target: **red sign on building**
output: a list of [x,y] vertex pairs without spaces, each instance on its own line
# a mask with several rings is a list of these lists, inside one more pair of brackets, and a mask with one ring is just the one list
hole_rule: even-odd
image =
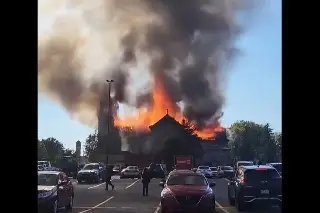
[[193,160],[192,156],[175,156],[175,169],[182,170],[191,170],[193,168],[193,164],[192,160]]

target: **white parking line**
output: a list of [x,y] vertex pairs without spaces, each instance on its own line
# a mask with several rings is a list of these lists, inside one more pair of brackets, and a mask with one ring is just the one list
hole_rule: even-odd
[[102,185],[106,183],[104,181],[103,183],[90,187],[87,189],[91,189]]
[[228,182],[230,182],[230,180],[226,178],[223,179],[226,180]]
[[216,201],[215,202],[217,207],[223,211],[225,213],[230,213],[230,212],[226,210],[223,206]]
[[124,189],[127,189],[131,187],[139,181],[141,179],[139,179],[135,181],[131,184]]
[[159,203],[159,204],[155,211],[154,212],[154,213],[158,213],[159,212],[161,207],[161,203]]
[[[102,185],[106,183],[104,181],[103,183],[96,185],[93,186],[88,188],[89,189],[91,189]],[[117,179],[113,177],[112,176],[111,181],[115,179]]]
[[80,213],[84,213],[92,210],[97,208],[106,203],[115,197],[113,196],[104,201],[100,203],[95,206],[83,211],[79,212]]

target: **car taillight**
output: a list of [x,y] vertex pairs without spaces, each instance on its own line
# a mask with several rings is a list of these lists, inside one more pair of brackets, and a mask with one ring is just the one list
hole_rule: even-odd
[[267,171],[269,169],[263,168],[257,168],[256,171]]
[[240,184],[244,185],[245,184],[245,180],[243,179],[241,179],[240,182]]

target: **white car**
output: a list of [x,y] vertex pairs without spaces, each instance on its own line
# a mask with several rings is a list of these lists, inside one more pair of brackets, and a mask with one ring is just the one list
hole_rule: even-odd
[[140,172],[138,166],[128,166],[128,167],[122,170],[121,173],[120,177],[121,179],[124,178],[140,178],[141,174],[140,176]]
[[197,168],[197,172],[200,173],[201,173],[206,177],[210,178],[212,177],[212,173],[209,166],[200,166]]
[[211,173],[212,171],[212,176],[215,177],[217,176],[217,167],[210,167]]

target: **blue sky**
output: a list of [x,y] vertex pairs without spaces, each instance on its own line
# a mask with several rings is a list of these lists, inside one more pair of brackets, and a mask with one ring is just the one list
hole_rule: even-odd
[[[281,77],[282,71],[281,60],[281,9],[282,2],[273,0],[265,4],[251,22],[248,31],[240,37],[238,44],[242,52],[241,56],[236,60],[230,72],[225,92],[226,102],[224,109],[224,116],[222,119],[222,124],[227,127],[237,120],[250,120],[259,123],[270,123],[272,128],[276,131],[281,131],[282,125],[282,116]],[[54,104],[43,96],[39,96],[38,107],[38,138],[54,137],[63,143],[66,148],[75,149],[75,142],[78,140],[83,141],[93,130],[72,119],[60,106]]]

